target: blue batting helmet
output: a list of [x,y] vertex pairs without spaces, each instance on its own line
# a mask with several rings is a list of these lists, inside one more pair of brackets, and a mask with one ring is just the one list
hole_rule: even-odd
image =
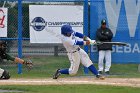
[[72,26],[68,25],[63,25],[61,28],[61,34],[66,35],[68,34],[66,33],[71,33],[69,34],[73,33]]

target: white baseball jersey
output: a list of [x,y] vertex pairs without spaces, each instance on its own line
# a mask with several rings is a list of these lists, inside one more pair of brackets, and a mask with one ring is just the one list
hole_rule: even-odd
[[62,42],[67,51],[67,52],[71,52],[76,51],[77,48],[79,48],[79,45],[75,45],[77,40],[75,36],[74,31],[70,37],[65,37],[67,36],[62,35]]
[[76,45],[77,40],[74,31],[70,37],[69,37],[62,35],[62,42],[68,53],[67,54],[70,61],[71,65],[69,69],[69,74],[72,75],[76,74],[79,68],[80,62],[86,67],[88,67],[93,64],[91,60],[90,61],[89,57],[85,51],[78,46],[80,45]]

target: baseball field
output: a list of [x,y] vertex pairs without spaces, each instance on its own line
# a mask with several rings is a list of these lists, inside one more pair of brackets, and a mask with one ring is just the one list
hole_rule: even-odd
[[[76,76],[61,75],[57,80],[52,80],[52,76],[56,69],[61,68],[65,68],[69,67],[69,62],[67,57],[65,56],[54,57],[52,56],[49,56],[45,57],[37,57],[31,58],[34,64],[33,70],[29,71],[23,66],[23,70],[22,68],[23,73],[21,74],[17,74],[17,69],[16,65],[12,64],[12,66],[10,63],[12,62],[8,62],[11,65],[3,65],[1,66],[6,67],[6,69],[10,71],[11,75],[11,79],[9,80],[1,80],[0,83],[0,93],[8,92],[11,93],[23,92],[26,93],[73,93],[121,93],[139,93],[140,89],[140,78],[139,80],[140,75],[138,71],[138,64],[113,64],[111,70],[111,75],[107,76],[104,76],[107,78],[104,80],[97,80],[94,75],[93,76],[90,72],[87,76],[83,72],[83,66],[80,66],[80,68]],[[96,68],[97,67],[97,63],[95,63]],[[14,69],[12,68],[15,67]]]
[[[8,80],[4,80],[0,79],[0,93],[140,93],[140,0],[0,0],[0,68],[0,78],[8,78]],[[100,54],[105,57],[109,67],[111,62],[107,61],[111,59],[112,61],[111,69],[105,71],[110,71],[109,75],[103,74],[105,78],[104,80],[98,79],[89,71],[85,75],[83,65],[80,65],[77,74],[74,76],[66,75],[67,73],[73,74],[77,70],[76,68],[78,63],[73,63],[71,67],[74,71],[70,71],[64,68],[69,68],[70,66],[69,60],[79,62],[79,56],[82,61],[84,65],[88,67],[92,72],[96,73],[95,69],[88,60],[88,57],[82,49],[79,48],[82,48],[89,53],[92,60],[100,58]],[[53,79],[53,76],[57,69],[65,69],[59,72],[66,74],[61,76],[57,79]],[[98,69],[98,62],[93,62],[95,67]],[[32,67],[32,63],[33,61],[33,67],[30,71],[27,67]],[[69,59],[65,53],[70,53]],[[11,55],[17,58],[10,57],[7,53]],[[18,65],[19,62],[24,64],[22,65]],[[108,50],[99,52],[98,50]],[[29,58],[32,62],[27,61]],[[112,59],[111,58],[110,53],[112,53]],[[16,62],[14,62],[6,60],[12,60]],[[121,64],[115,64],[117,63],[123,63]],[[25,60],[18,59],[21,58]],[[98,48],[101,46],[101,49]]]
[[[1,89],[6,90],[17,90],[11,93],[13,93],[19,92],[30,93],[139,93],[140,89],[140,88],[124,87],[108,86],[96,85],[92,85],[86,84],[88,85],[84,85],[80,84],[82,85],[41,85],[43,86],[36,85],[30,86],[32,85],[28,86],[27,85],[21,86],[17,85],[13,86],[1,86]],[[12,92],[8,92],[10,93]]]

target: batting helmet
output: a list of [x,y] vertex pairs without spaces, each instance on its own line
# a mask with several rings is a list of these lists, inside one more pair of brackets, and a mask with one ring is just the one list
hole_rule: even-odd
[[63,25],[61,28],[61,34],[65,35],[73,33],[72,27],[69,25]]

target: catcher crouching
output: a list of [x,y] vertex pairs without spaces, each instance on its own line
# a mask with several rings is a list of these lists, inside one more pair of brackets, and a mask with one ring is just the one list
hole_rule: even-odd
[[[16,63],[20,63],[26,65],[29,71],[31,69],[33,65],[31,60],[24,60],[17,57],[10,56],[10,55],[6,53],[7,47],[7,42],[3,41],[0,41],[0,58],[3,59],[10,60]],[[0,69],[0,79],[10,79],[10,75],[8,71],[1,68]]]

